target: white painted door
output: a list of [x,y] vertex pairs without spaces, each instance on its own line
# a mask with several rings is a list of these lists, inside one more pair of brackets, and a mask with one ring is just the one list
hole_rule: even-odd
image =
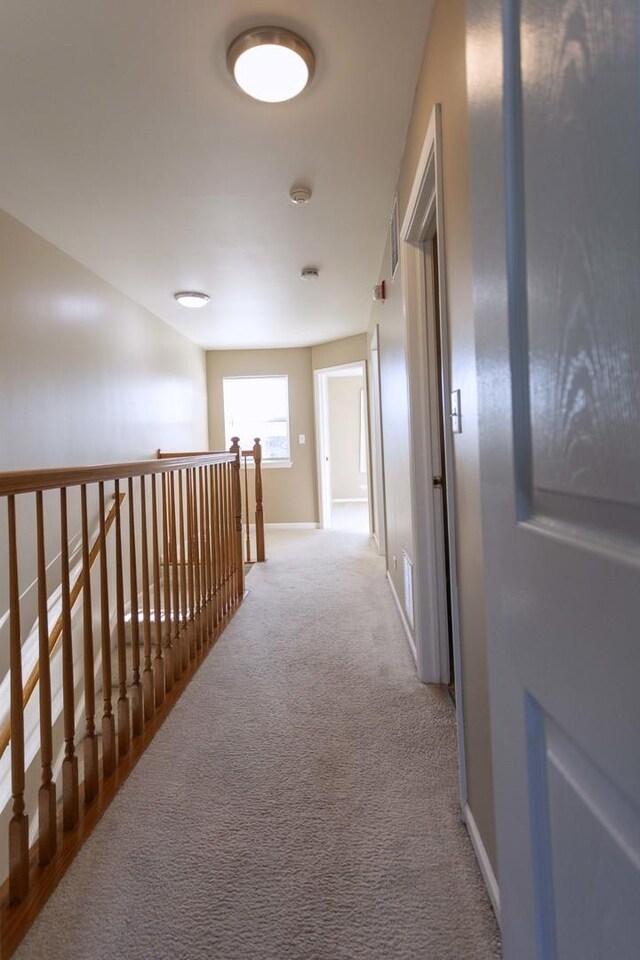
[[500,885],[505,957],[510,960],[637,960],[640,955],[640,118],[639,14],[636,0],[468,0],[467,64],[470,99],[476,329],[479,363],[483,510]]

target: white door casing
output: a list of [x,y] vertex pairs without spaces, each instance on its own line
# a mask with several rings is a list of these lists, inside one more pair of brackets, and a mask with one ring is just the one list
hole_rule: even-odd
[[[455,523],[455,496],[452,439],[450,427],[450,383],[445,256],[444,203],[442,177],[441,106],[435,103],[427,130],[400,233],[400,256],[406,329],[406,359],[408,374],[410,421],[412,526],[416,575],[414,587],[414,632],[418,674],[423,682],[446,684],[450,682],[449,647],[442,491],[433,485],[433,476],[442,473],[438,394],[440,390],[443,414],[444,475],[446,484],[452,643],[457,690],[456,702],[460,799],[463,816],[467,807],[467,792],[458,595]],[[435,356],[433,266],[431,241],[435,234],[438,242],[438,298],[442,370],[438,371]]]
[[483,530],[487,601],[494,770],[504,956],[508,960],[635,960],[640,952],[640,417],[640,108],[637,4],[631,0],[503,0],[468,0],[467,62],[471,134],[475,317],[478,363]]
[[370,358],[370,368],[371,374],[369,386],[371,417],[371,468],[373,509],[375,513],[375,536],[379,554],[386,557],[386,521],[384,475],[384,446],[382,428],[380,383],[380,364],[379,331],[377,324],[371,337]]
[[371,508],[372,472],[372,465],[369,447],[369,393],[366,361],[354,361],[325,368],[319,368],[314,371],[314,399],[316,430],[316,447],[320,528],[327,529],[331,527],[332,492],[331,473],[328,379],[332,376],[341,375],[348,375],[350,370],[362,376],[364,395],[365,433],[367,440],[365,451],[366,459],[367,497],[370,530],[372,522]]

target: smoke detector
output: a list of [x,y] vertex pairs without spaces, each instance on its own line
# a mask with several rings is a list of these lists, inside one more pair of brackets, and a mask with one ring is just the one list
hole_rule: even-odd
[[295,186],[291,188],[289,196],[292,202],[297,205],[303,205],[310,201],[312,196],[312,192],[310,188],[303,186]]
[[319,278],[319,271],[317,267],[309,266],[304,266],[301,271],[301,278],[305,280],[315,280]]

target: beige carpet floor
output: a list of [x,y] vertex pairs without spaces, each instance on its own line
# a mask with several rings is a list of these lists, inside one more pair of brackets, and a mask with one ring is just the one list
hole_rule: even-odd
[[494,960],[500,956],[498,931],[456,803],[455,718],[445,693],[419,684],[384,574],[384,567],[364,536],[333,532],[303,531],[268,536],[269,563],[254,567],[248,578],[249,596],[67,874],[16,954],[20,960],[399,960]]

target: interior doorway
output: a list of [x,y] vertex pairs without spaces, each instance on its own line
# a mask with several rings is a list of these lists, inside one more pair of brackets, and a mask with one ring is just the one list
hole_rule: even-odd
[[318,453],[318,473],[321,526],[357,534],[370,535],[370,495],[366,367],[363,361],[315,371]]
[[436,526],[439,572],[444,588],[445,607],[443,619],[443,629],[447,638],[449,675],[448,688],[455,702],[456,691],[453,634],[452,578],[449,511],[447,492],[451,487],[447,475],[448,466],[445,445],[446,431],[452,428],[445,418],[444,399],[448,392],[448,382],[443,353],[440,301],[437,227],[435,222],[424,246],[426,306],[426,333],[428,344],[429,380],[437,385],[436,409],[438,414],[434,419],[434,444],[437,450],[434,460],[433,484],[437,518]]

